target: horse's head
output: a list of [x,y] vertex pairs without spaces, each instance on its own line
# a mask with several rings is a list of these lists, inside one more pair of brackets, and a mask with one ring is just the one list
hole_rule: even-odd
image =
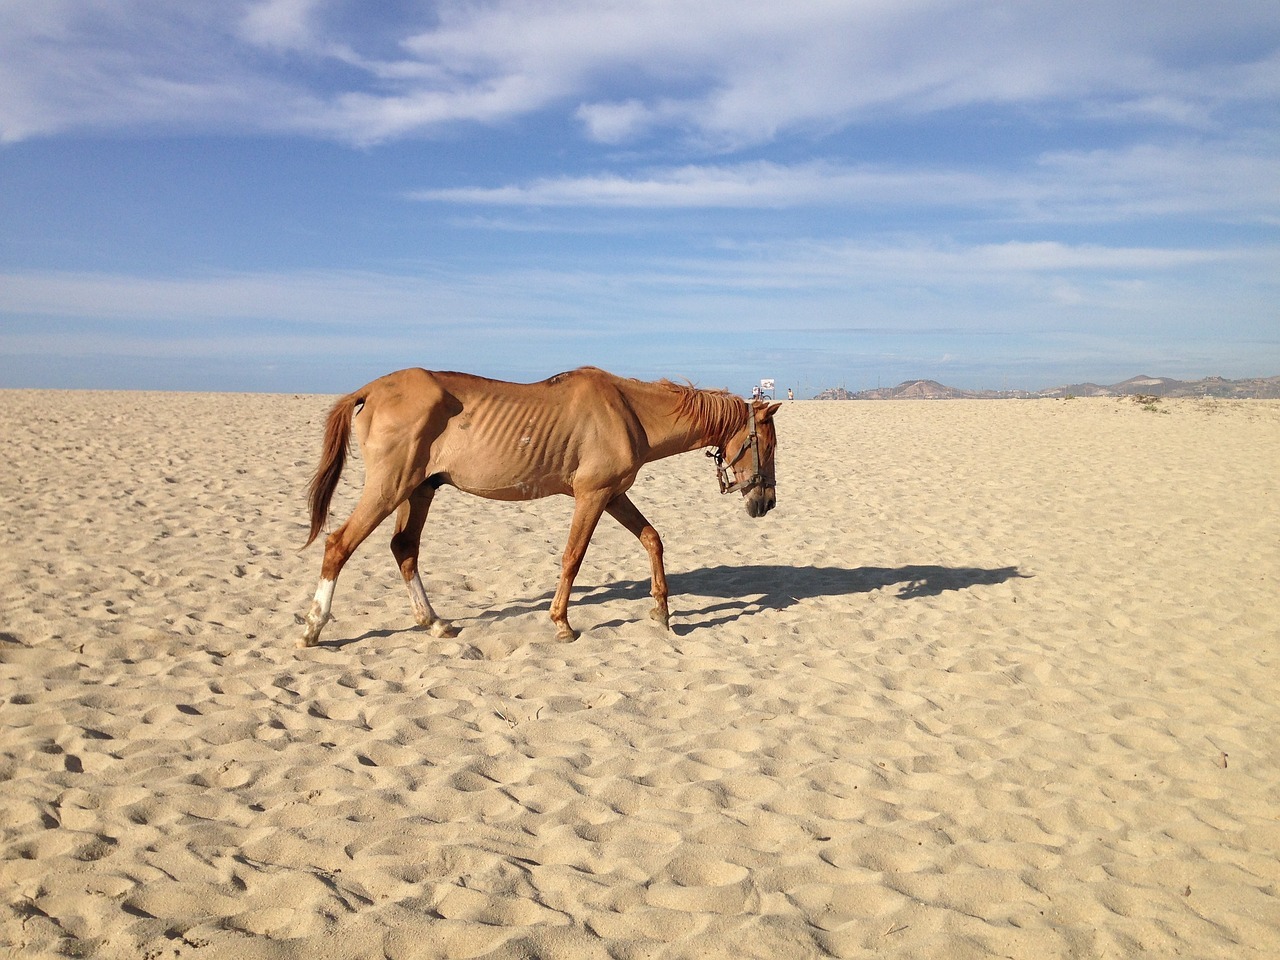
[[782,404],[770,404],[760,401],[752,401],[749,416],[741,428],[730,436],[722,451],[724,468],[733,472],[734,482],[730,485],[721,480],[723,492],[741,491],[746,500],[747,513],[752,517],[762,517],[776,505],[774,456],[776,447],[776,433],[772,417]]

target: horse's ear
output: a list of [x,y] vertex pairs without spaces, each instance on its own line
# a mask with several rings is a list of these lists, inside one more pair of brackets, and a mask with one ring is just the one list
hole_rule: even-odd
[[762,420],[765,422],[771,421],[774,415],[783,405],[781,402],[770,405],[765,411]]

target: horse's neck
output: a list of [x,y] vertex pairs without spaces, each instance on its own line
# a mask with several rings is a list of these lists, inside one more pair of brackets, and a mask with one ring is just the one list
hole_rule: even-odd
[[658,459],[698,449],[709,444],[703,433],[687,420],[668,417],[653,429],[647,428],[652,459]]
[[723,443],[725,438],[712,435],[716,432],[712,426],[693,417],[675,412],[679,402],[666,387],[656,384],[642,384],[638,396],[632,396],[632,407],[640,418],[648,439],[651,460],[661,459],[669,456]]

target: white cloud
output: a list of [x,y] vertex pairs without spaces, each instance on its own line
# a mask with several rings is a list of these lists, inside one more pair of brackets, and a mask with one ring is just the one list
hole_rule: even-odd
[[946,290],[966,296],[983,296],[1004,306],[1070,282],[1081,289],[1114,291],[1117,285],[1137,280],[1153,287],[1177,283],[1190,274],[1206,277],[1223,276],[1234,267],[1258,271],[1280,266],[1280,247],[1262,250],[1134,247],[1015,241],[969,245],[903,240],[895,243],[872,243],[856,241],[798,242],[740,247],[723,251],[720,255],[639,266],[629,279],[633,285],[650,289],[717,289],[751,298],[763,294],[801,297],[826,296],[834,292]]
[[[1209,335],[1229,364],[1199,370],[1265,374],[1279,356],[1274,327],[1277,282],[1259,283],[1258,277],[1280,277],[1280,247],[1234,250],[1019,242],[960,245],[905,238],[895,242],[788,242],[722,247],[688,258],[626,257],[581,264],[567,257],[532,268],[458,269],[410,275],[351,271],[259,272],[176,278],[46,271],[0,272],[0,362],[7,384],[190,386],[197,381],[174,373],[221,357],[235,367],[219,383],[250,383],[254,389],[326,389],[411,362],[531,379],[581,363],[596,362],[632,374],[710,376],[715,364],[697,344],[730,342],[743,353],[737,363],[744,384],[777,349],[810,351],[833,378],[846,375],[846,359],[870,349],[917,350],[922,337],[999,368],[992,344],[1040,342],[1106,344],[1087,356],[1143,366],[1132,345],[1154,344],[1178,362],[1158,371],[1175,372],[1200,355]],[[275,357],[307,361],[288,378],[255,380],[246,372]],[[175,364],[113,374],[102,358],[173,358]],[[928,367],[907,361],[901,376],[928,376]],[[1076,369],[1064,379],[1082,379],[1078,363],[1069,356],[1058,365]]]
[[0,312],[20,316],[90,317],[114,321],[158,321],[180,323],[228,322],[242,320],[268,320],[314,324],[347,324],[354,315],[377,321],[405,320],[416,311],[428,310],[424,316],[449,308],[438,299],[444,288],[428,278],[361,273],[354,271],[286,273],[242,273],[200,277],[157,278],[133,275],[61,272],[16,272],[0,275]]
[[244,5],[134,0],[89,4],[72,0],[9,0],[0,7],[0,139],[15,140],[70,128],[164,124],[300,131],[364,142],[424,132],[458,121],[490,122],[555,107],[579,118],[588,137],[615,144],[667,128],[709,146],[727,148],[768,141],[783,132],[837,127],[869,116],[915,114],[973,104],[1075,103],[1082,110],[1207,125],[1223,105],[1270,103],[1280,92],[1280,16],[1271,0],[1209,5],[1189,0],[1146,0],[1120,5],[1104,0],[1005,5],[976,0],[911,0],[876,2],[741,0],[689,3],[672,0],[497,0],[484,4],[453,0],[396,14],[340,0],[270,0]]
[[656,111],[638,99],[633,98],[621,102],[584,104],[577,109],[576,116],[584,124],[590,138],[601,143],[618,144],[647,132],[657,118]]
[[1045,154],[1023,170],[950,169],[933,166],[849,165],[819,161],[790,164],[763,162],[666,167],[630,174],[604,173],[589,176],[545,178],[524,184],[424,190],[411,194],[412,199],[479,206],[686,209],[734,208],[739,209],[853,206],[905,209],[963,209],[1012,221],[1112,222],[1162,216],[1205,216],[1240,222],[1280,223],[1280,166],[1275,162],[1280,136],[1262,135],[1229,142],[1191,142]]
[[1065,219],[1108,220],[1175,215],[1202,216],[1240,222],[1280,223],[1280,136],[1270,132],[1229,142],[1182,142],[1169,145],[1144,144],[1118,149],[1050,153],[1040,158],[1038,180],[1044,187],[1039,203],[1045,215]]
[[907,240],[896,243],[836,242],[789,242],[731,247],[684,259],[652,258],[588,267],[495,269],[471,275],[453,271],[412,275],[353,271],[257,272],[194,277],[160,278],[122,274],[33,271],[0,273],[0,315],[15,317],[75,317],[111,322],[220,323],[267,321],[350,328],[355,318],[372,325],[465,325],[480,320],[574,310],[591,317],[603,303],[713,290],[734,294],[799,292],[927,285],[973,289],[1048,276],[1070,276],[1082,284],[1137,280],[1157,283],[1195,269],[1238,265],[1249,270],[1280,270],[1280,248],[1243,249],[1157,248],[1025,241],[962,246]]
[[223,9],[210,5],[161,3],[156,0],[119,0],[108,5],[70,0],[8,0],[0,6],[0,142],[13,142],[75,129],[103,130],[147,128],[194,130],[261,129],[283,113],[305,110],[308,94],[290,79],[257,70],[239,55],[240,48]]
[[896,178],[895,174],[880,176],[870,171],[841,170],[824,164],[783,165],[761,162],[735,165],[688,166],[658,170],[637,177],[614,174],[546,179],[529,184],[494,188],[460,188],[423,191],[414,195],[415,199],[493,205],[641,207],[650,208],[697,207],[776,207],[817,202],[825,191],[848,196],[875,187],[871,181]]
[[820,161],[789,165],[761,162],[725,165],[691,165],[659,169],[632,176],[617,174],[543,179],[527,184],[492,188],[474,187],[425,190],[410,195],[417,200],[500,206],[676,208],[766,208],[857,203],[872,204],[968,204],[1009,199],[1012,191],[1006,181],[978,173],[923,169],[916,170],[867,165],[854,168]]
[[249,7],[241,22],[241,33],[249,42],[260,45],[285,49],[305,50],[315,47],[316,35],[313,16],[323,0],[266,0]]

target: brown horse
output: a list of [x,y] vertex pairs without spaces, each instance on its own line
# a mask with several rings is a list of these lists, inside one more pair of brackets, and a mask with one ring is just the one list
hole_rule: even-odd
[[438,636],[454,636],[457,630],[434,613],[417,570],[421,535],[435,491],[444,484],[493,500],[529,500],[562,493],[576,498],[559,584],[549,611],[561,641],[575,638],[567,616],[570,591],[600,516],[606,511],[640,540],[650,557],[655,620],[668,627],[668,595],[660,536],[626,495],[643,464],[703,447],[714,447],[721,492],[742,492],[751,517],[764,516],[775,504],[773,415],[781,404],[749,403],[734,395],[661,381],[652,383],[624,379],[588,366],[533,384],[513,384],[460,373],[410,369],[389,374],[336,401],[328,417],[321,460],[310,486],[311,527],[308,546],[322,531],[344,464],[353,422],[367,471],[362,494],[349,519],[326,539],[321,577],[299,646],[314,646],[330,616],[335,579],[356,548],[394,510],[397,514],[391,549],[408,588],[417,623]]

